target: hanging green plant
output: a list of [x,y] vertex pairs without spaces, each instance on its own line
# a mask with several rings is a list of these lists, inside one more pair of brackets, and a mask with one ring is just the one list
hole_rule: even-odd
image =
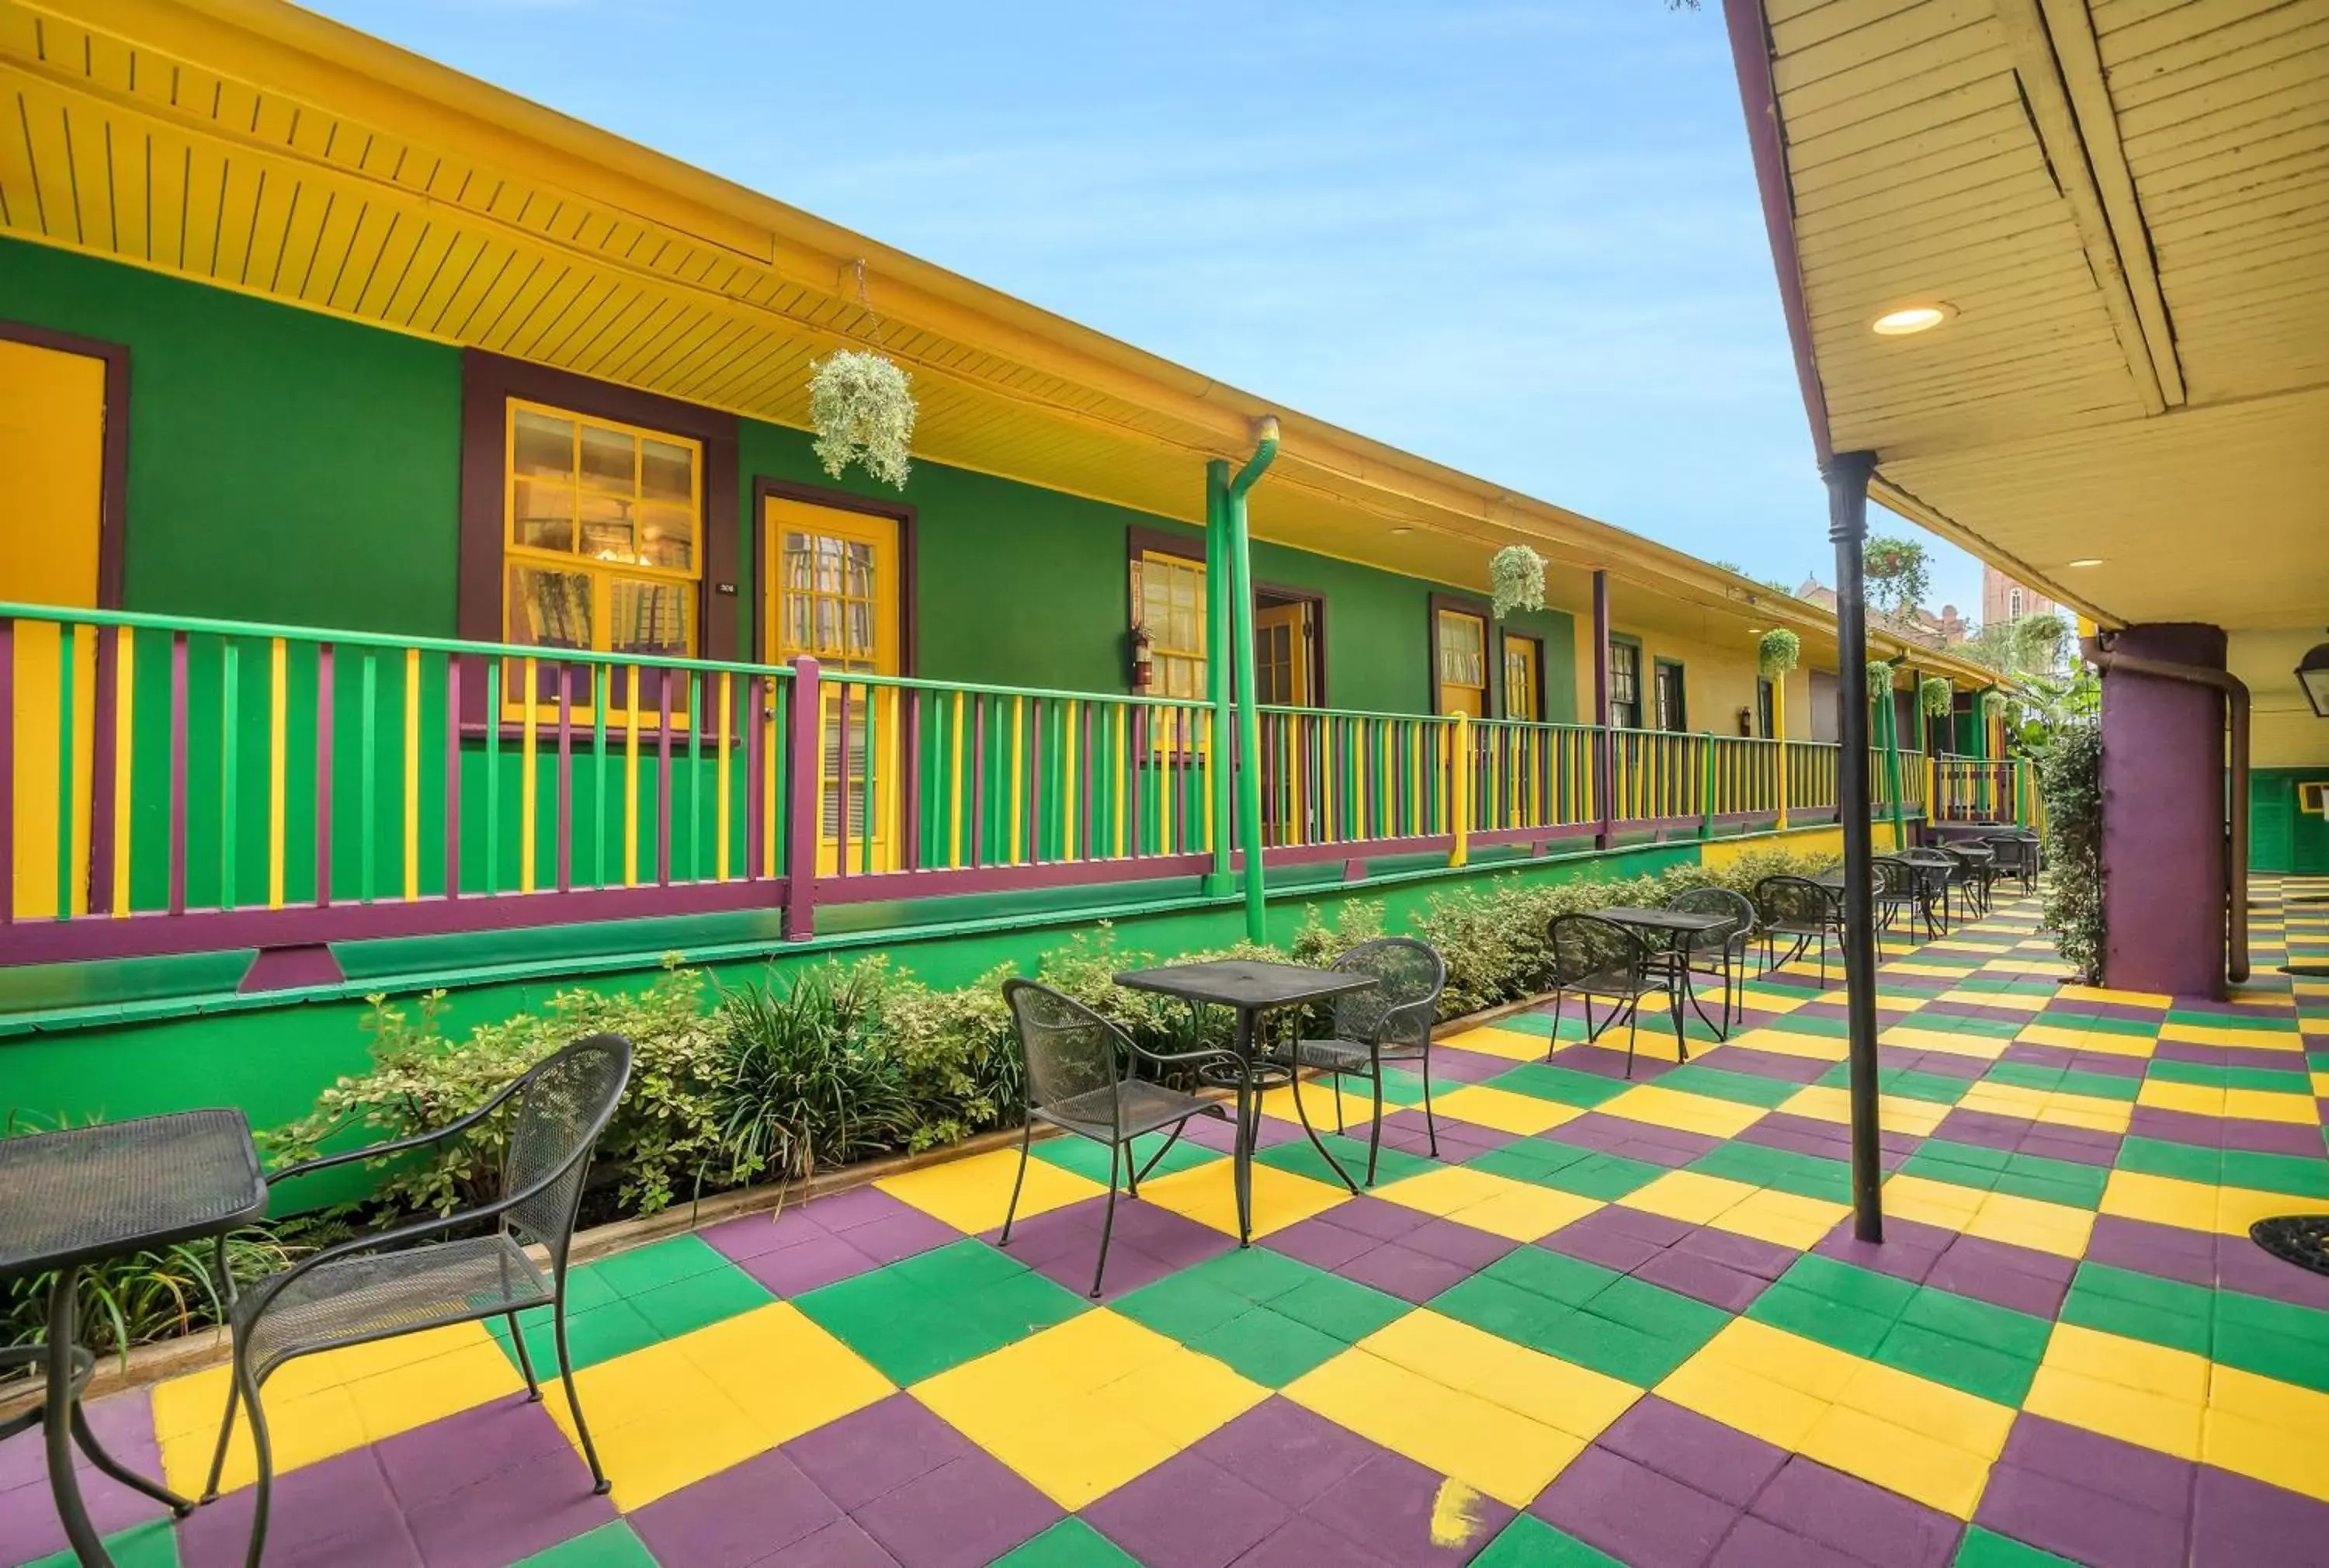
[[1877,693],[1889,690],[1892,688],[1896,670],[1890,662],[1872,659],[1866,663],[1866,678],[1872,699]]
[[2004,693],[1991,690],[1984,694],[1982,699],[1982,711],[1985,718],[1996,718],[2004,716],[2007,710],[2008,699]]
[[1798,634],[1786,628],[1774,628],[1763,634],[1759,644],[1759,670],[1768,679],[1777,679],[1796,668],[1800,659],[1801,645]]
[[1497,551],[1489,564],[1495,616],[1502,619],[1516,609],[1534,611],[1543,609],[1545,560],[1537,551],[1525,545],[1510,545]]
[[1921,712],[1929,717],[1945,717],[1952,710],[1953,694],[1950,682],[1943,677],[1926,677],[1919,685]]
[[861,464],[872,477],[902,490],[910,471],[909,455],[918,411],[907,372],[888,358],[873,352],[844,350],[814,363],[809,383],[811,420],[816,431],[814,448],[828,475],[838,479],[853,461]]

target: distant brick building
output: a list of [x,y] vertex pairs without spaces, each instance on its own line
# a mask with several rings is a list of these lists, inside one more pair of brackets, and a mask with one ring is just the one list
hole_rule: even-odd
[[2010,577],[1985,562],[1983,567],[1981,621],[1985,624],[2006,624],[2037,614],[2054,614],[2058,608],[2053,601]]
[[[1917,606],[1902,617],[1895,617],[1870,606],[1869,613],[1872,623],[1907,639],[1938,649],[1947,648],[1965,641],[1972,629],[1953,605],[1945,605],[1938,615]],[[1834,590],[1809,577],[1792,596],[1833,613],[1837,603]]]

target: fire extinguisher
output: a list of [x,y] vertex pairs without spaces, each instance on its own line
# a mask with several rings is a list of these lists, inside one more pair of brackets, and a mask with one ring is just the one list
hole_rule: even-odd
[[1151,690],[1154,679],[1153,639],[1145,626],[1135,626],[1130,633],[1131,684],[1134,694],[1145,694]]

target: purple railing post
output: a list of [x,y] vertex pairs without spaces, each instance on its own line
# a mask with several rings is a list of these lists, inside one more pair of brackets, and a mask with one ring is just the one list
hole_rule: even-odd
[[460,897],[461,688],[460,654],[448,653],[444,682],[446,710],[444,803],[444,897],[449,901]]
[[1592,614],[1594,645],[1595,707],[1594,722],[1596,726],[1594,771],[1599,808],[1596,848],[1606,850],[1612,841],[1614,812],[1614,776],[1611,732],[1609,644],[1610,621],[1607,571],[1598,569],[1592,577]]
[[806,940],[814,934],[817,850],[821,813],[822,769],[816,765],[822,708],[817,662],[812,657],[797,656],[790,662],[793,672],[784,738],[786,796],[783,808],[787,887],[783,932],[787,940]]
[[[188,860],[189,752],[190,737],[188,646],[186,634],[181,631],[173,635],[170,696],[171,773],[170,777],[170,839],[168,909],[173,916],[185,914],[187,904]],[[69,842],[63,852],[70,854]]]
[[12,923],[14,897],[14,737],[15,718],[14,698],[14,620],[0,615],[0,926]]
[[333,753],[335,707],[334,675],[335,652],[333,644],[326,643],[318,645],[316,710],[315,902],[319,908],[332,904]]

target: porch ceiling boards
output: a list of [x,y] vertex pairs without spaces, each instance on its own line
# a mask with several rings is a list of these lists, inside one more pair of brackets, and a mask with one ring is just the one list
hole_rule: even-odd
[[[2250,627],[2318,622],[2329,592],[2329,0],[1730,0],[1732,35],[1751,125],[1775,103],[1778,138],[1758,150],[1785,286],[1801,282],[1794,326],[1816,437],[1833,450],[1873,449],[1880,456],[1879,498],[1961,539],[1994,562],[2107,620],[2195,619]],[[1869,330],[1875,316],[1906,304],[1954,305],[1956,318],[1924,334],[1886,339]]]
[[1279,461],[1255,498],[1255,530],[1266,539],[1441,580],[1485,587],[1487,555],[1523,540],[1571,568],[1610,569],[1631,624],[1725,641],[1774,623],[1797,626],[1813,650],[1833,643],[1829,618],[1676,550],[1299,415],[277,0],[0,0],[0,230],[451,343],[477,347],[795,427],[806,427],[808,361],[844,345],[879,346],[915,372],[921,404],[916,450],[931,459],[1193,521],[1201,510],[1201,462],[1249,451],[1255,418],[1277,413],[1285,426]]

